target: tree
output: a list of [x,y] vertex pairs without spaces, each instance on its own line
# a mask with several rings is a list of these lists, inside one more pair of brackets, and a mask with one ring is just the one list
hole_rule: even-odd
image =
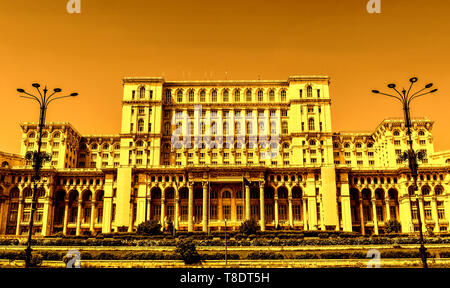
[[193,264],[200,263],[201,261],[201,257],[197,251],[195,245],[192,240],[185,238],[186,239],[181,239],[177,241],[176,246],[176,253],[179,253],[185,264]]
[[154,235],[161,234],[161,225],[155,220],[151,220],[143,222],[137,226],[137,234],[144,235]]
[[257,221],[253,219],[249,219],[251,220],[246,220],[240,224],[240,232],[248,236],[249,235],[256,234],[256,232],[260,230],[260,227]]
[[392,220],[387,221],[385,225],[385,233],[389,234],[392,233],[396,233],[400,232],[401,228],[401,224],[396,220],[394,219],[390,219]]

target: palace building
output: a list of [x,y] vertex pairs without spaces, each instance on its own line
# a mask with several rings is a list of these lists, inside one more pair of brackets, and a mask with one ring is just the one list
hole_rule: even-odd
[[[41,180],[38,184],[34,231],[36,235],[50,235],[60,232],[71,235],[119,231],[133,231],[143,221],[155,219],[165,226],[172,222],[176,229],[191,231],[224,230],[226,221],[227,229],[236,230],[242,221],[253,218],[259,221],[262,231],[281,227],[304,230],[329,230],[356,231],[365,234],[382,234],[387,221],[394,218],[401,223],[402,232],[418,232],[416,197],[408,165],[397,158],[408,148],[405,124],[402,119],[385,119],[371,132],[333,132],[331,122],[330,78],[326,76],[291,76],[287,80],[223,81],[166,81],[161,77],[123,78],[122,127],[119,135],[82,135],[69,123],[47,123],[42,136],[42,149],[51,155],[51,161],[44,164]],[[450,215],[450,151],[435,152],[432,133],[433,121],[423,118],[413,118],[413,149],[426,151],[427,157],[419,166],[420,215],[423,227],[438,232],[448,231]],[[0,235],[22,235],[27,233],[30,219],[33,171],[31,162],[12,154],[0,154]],[[37,149],[37,123],[22,123],[21,155]]]

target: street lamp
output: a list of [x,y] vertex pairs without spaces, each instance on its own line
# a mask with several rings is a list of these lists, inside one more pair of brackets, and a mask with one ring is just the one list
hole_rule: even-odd
[[78,95],[77,93],[71,93],[70,95],[62,96],[54,96],[58,93],[62,91],[62,89],[58,88],[53,89],[53,93],[47,96],[47,87],[45,86],[42,92],[41,92],[39,83],[33,83],[32,86],[39,92],[39,96],[33,95],[20,88],[16,90],[23,95],[18,96],[20,97],[37,101],[40,106],[39,133],[38,142],[38,150],[33,152],[30,151],[25,154],[25,159],[29,161],[33,161],[34,175],[32,178],[33,184],[31,211],[28,232],[27,248],[25,250],[26,255],[25,262],[25,268],[29,268],[31,260],[31,251],[32,253],[31,244],[32,232],[34,221],[34,213],[36,209],[37,184],[40,180],[40,171],[44,162],[49,162],[51,159],[51,155],[41,151],[42,139],[42,135],[45,124],[46,111],[50,103],[55,100],[70,97],[74,97]]
[[396,88],[396,84],[388,84],[388,88],[393,89],[399,96],[383,93],[377,90],[372,90],[372,93],[380,94],[397,99],[402,103],[404,113],[405,123],[407,129],[407,133],[409,137],[408,143],[409,145],[409,150],[400,155],[399,158],[402,162],[408,160],[409,166],[414,182],[414,188],[416,199],[417,211],[417,215],[419,227],[420,243],[420,252],[423,265],[423,268],[427,268],[426,249],[424,246],[421,217],[420,216],[419,195],[417,183],[418,173],[418,160],[422,161],[426,158],[426,154],[424,152],[420,151],[416,153],[413,149],[413,145],[411,131],[410,103],[414,99],[437,91],[437,89],[428,90],[434,85],[432,83],[426,84],[424,88],[412,94],[410,94],[412,86],[419,80],[416,76],[409,79],[410,83],[408,90],[403,89],[400,93]]

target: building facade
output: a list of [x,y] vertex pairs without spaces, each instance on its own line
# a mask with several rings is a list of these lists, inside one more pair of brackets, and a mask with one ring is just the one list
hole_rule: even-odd
[[[227,219],[227,229],[237,229],[243,220],[253,218],[259,221],[262,230],[274,229],[278,226],[295,229],[356,231],[365,234],[382,234],[387,220],[396,218],[401,224],[402,232],[418,231],[416,203],[408,165],[397,160],[399,154],[408,149],[406,131],[403,119],[385,119],[371,132],[333,132],[331,124],[331,100],[329,92],[330,79],[326,76],[294,76],[282,81],[166,81],[159,77],[123,78],[122,127],[119,135],[82,135],[69,123],[48,123],[43,132],[43,149],[52,155],[52,160],[44,165],[37,195],[38,199],[34,234],[49,235],[61,232],[72,235],[118,231],[132,231],[145,220],[155,219],[165,226],[171,221],[176,229],[192,231],[224,230]],[[428,156],[419,167],[420,214],[423,226],[436,232],[448,231],[450,212],[450,151],[435,152],[432,134],[433,120],[413,118],[414,149],[426,151]],[[32,188],[31,178],[33,171],[30,162],[22,162],[16,165],[0,166],[0,235],[21,235],[27,233],[30,216]],[[37,123],[22,123],[21,154],[35,150],[38,136]]]

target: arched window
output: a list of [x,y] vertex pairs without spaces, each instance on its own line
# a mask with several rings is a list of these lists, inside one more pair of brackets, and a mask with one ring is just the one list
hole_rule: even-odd
[[286,142],[284,143],[283,144],[283,148],[285,149],[289,149],[290,145],[290,144]]
[[443,187],[439,185],[438,184],[435,188],[435,195],[442,195],[443,193]]
[[315,119],[311,118],[308,120],[308,124],[309,130],[315,130],[315,125],[314,120]]
[[98,147],[99,146],[95,143],[91,145],[91,149],[93,150],[96,150]]
[[316,141],[314,140],[310,140],[309,142],[310,146],[315,146],[316,145]]
[[229,199],[227,198],[231,198],[231,193],[228,191],[223,191],[222,196],[222,198]]
[[269,91],[269,101],[275,101],[275,92],[273,89]]
[[425,196],[430,194],[430,187],[428,186],[423,186],[421,190],[422,190],[422,195],[423,195]]
[[143,98],[145,98],[145,88],[143,85],[140,89],[140,96],[141,100]]
[[239,90],[235,90],[234,93],[234,101],[236,102],[240,102],[240,92]]
[[138,140],[136,143],[137,148],[138,147],[142,147],[143,145],[143,141],[142,140]]
[[171,131],[171,124],[170,122],[166,122],[164,125],[164,131],[165,135],[170,135]]
[[200,102],[205,102],[206,100],[206,94],[205,90],[201,90],[200,93]]
[[35,132],[31,132],[30,134],[29,132],[28,138],[35,138],[36,136]]
[[344,148],[350,148],[350,146],[349,142],[347,142],[344,144]]
[[356,144],[356,148],[361,148],[362,146],[363,145],[359,142],[357,143]]
[[286,101],[286,90],[282,90],[281,93],[281,100],[282,102]]
[[401,133],[397,130],[396,129],[393,133],[394,136],[399,136],[400,134]]
[[211,124],[211,131],[212,135],[216,135],[217,133],[217,126],[216,122],[213,121]]
[[59,132],[55,132],[53,136],[53,138],[60,138],[60,133]]
[[223,102],[228,102],[229,100],[229,93],[228,89],[225,89],[223,92]]
[[107,143],[106,142],[103,146],[104,151],[105,150],[108,150],[109,148],[109,144]]
[[3,161],[1,167],[6,168],[10,165],[9,164],[7,161]]
[[370,141],[367,145],[368,148],[372,148],[373,147],[373,143],[371,142]]
[[138,122],[138,132],[144,132],[144,121],[143,119],[139,119]]
[[287,121],[283,121],[282,126],[282,134],[288,134],[288,123]]
[[246,124],[247,135],[248,134],[252,134],[252,122],[248,121]]
[[246,93],[246,100],[247,102],[251,102],[252,100],[252,94],[251,90],[247,90]]
[[227,121],[224,121],[223,124],[223,134],[226,135],[229,133],[229,126]]
[[241,123],[237,121],[235,123],[235,134],[241,134]]
[[422,130],[418,132],[420,133],[419,134],[420,136],[424,136],[425,134],[426,133]]
[[194,102],[194,92],[195,91],[191,90],[189,92],[189,102]]
[[217,91],[215,90],[213,90],[211,94],[211,101],[213,102],[217,102]]
[[312,97],[312,87],[311,86],[307,86],[307,97]]
[[183,102],[183,94],[182,90],[178,90],[177,95],[177,102]]
[[258,100],[259,102],[263,102],[264,101],[263,92],[264,91],[260,90],[258,92]]
[[49,133],[45,132],[42,134],[42,138],[48,138],[48,134]]

